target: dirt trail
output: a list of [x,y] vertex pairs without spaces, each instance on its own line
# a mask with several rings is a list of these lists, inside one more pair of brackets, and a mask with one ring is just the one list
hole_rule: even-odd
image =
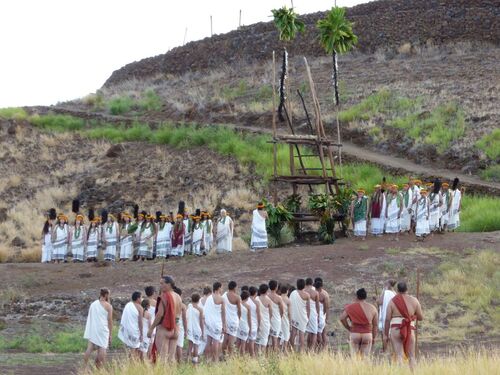
[[[375,152],[363,147],[354,144],[350,142],[342,141],[342,154],[354,159],[375,164],[394,173],[412,175],[420,177],[427,180],[439,177],[439,178],[451,181],[457,176],[462,183],[466,185],[469,191],[491,195],[500,196],[500,183],[484,181],[477,176],[464,174],[458,171],[439,168],[431,165],[417,164],[409,160],[399,157]],[[48,107],[38,107],[27,108],[40,113],[52,112],[68,114],[89,120],[94,119],[115,123],[125,123],[129,124],[138,120],[137,117],[121,116],[115,116],[91,112],[68,108]],[[258,126],[254,126],[231,124],[225,124],[223,125],[240,131],[249,132],[260,134],[273,134],[271,129]],[[165,121],[158,121],[149,120],[145,121],[154,127]],[[216,126],[219,124],[207,124],[204,126]]]

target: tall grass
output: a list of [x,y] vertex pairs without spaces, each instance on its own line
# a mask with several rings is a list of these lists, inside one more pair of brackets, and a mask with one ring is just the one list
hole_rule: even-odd
[[487,181],[489,181],[500,182],[500,164],[493,164],[480,173],[481,177],[481,178]]
[[48,130],[59,132],[64,131],[74,131],[81,130],[85,126],[85,122],[83,119],[75,117],[70,115],[54,114],[49,114],[43,115],[36,115],[30,116],[29,121],[35,126],[43,129]]
[[7,107],[5,108],[0,108],[0,118],[7,119],[11,119],[20,120],[25,119],[29,116],[23,108],[15,107]]
[[460,224],[459,231],[466,232],[483,232],[499,230],[500,228],[500,198],[481,196],[474,196],[466,194],[462,200],[462,207],[460,215]]
[[134,101],[131,97],[127,96],[122,96],[120,97],[116,97],[110,100],[107,104],[109,112],[113,115],[119,115],[124,114],[131,111],[131,110],[134,105]]
[[495,374],[500,365],[500,357],[498,351],[491,351],[479,350],[453,354],[445,357],[423,358],[419,361],[416,370],[412,373],[408,366],[399,366],[386,360],[363,360],[338,353],[330,353],[295,355],[283,357],[272,356],[253,359],[247,357],[241,358],[230,358],[223,362],[212,365],[208,364],[202,364],[195,367],[189,364],[175,365],[162,363],[155,365],[128,360],[116,361],[109,366],[99,370],[82,370],[79,374],[112,375],[161,375],[179,374],[190,375],[239,375],[244,374],[295,375],[329,375],[333,374],[344,375],[363,375],[367,374],[376,375],[453,375],[476,374]]
[[148,89],[143,92],[142,98],[139,101],[139,107],[144,110],[151,111],[158,111],[162,108],[162,103],[161,99],[156,93],[153,89]]
[[496,128],[491,133],[484,136],[478,141],[477,140],[476,146],[485,152],[488,157],[493,160],[496,160],[500,158],[500,128]]

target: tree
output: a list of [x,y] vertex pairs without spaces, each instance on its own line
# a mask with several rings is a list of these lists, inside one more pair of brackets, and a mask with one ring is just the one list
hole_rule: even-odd
[[285,83],[287,75],[288,59],[288,54],[286,48],[287,42],[293,40],[299,32],[303,32],[305,29],[305,25],[298,17],[293,8],[288,8],[284,6],[281,8],[272,10],[272,15],[274,19],[274,23],[279,33],[279,39],[284,42],[284,46],[282,64],[282,68],[280,78],[280,100],[278,109],[278,113],[280,121],[285,121],[282,113],[285,103],[286,98]]
[[[336,123],[337,121],[338,142],[340,145],[340,132],[338,116],[339,97],[338,86],[338,72],[337,55],[345,53],[349,51],[357,44],[358,40],[357,36],[353,33],[352,28],[353,24],[345,18],[345,9],[340,7],[334,7],[325,15],[327,16],[317,22],[317,27],[319,31],[319,36],[320,42],[327,54],[331,54],[333,61],[333,73],[332,75],[334,91],[334,102],[337,110]],[[341,164],[341,155],[339,150],[339,161]]]

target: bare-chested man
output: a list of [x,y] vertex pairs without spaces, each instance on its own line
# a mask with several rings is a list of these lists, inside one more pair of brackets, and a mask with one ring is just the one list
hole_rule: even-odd
[[278,289],[283,302],[283,307],[284,309],[281,321],[280,344],[282,349],[286,354],[289,350],[290,342],[290,323],[291,319],[290,316],[291,312],[290,305],[290,300],[288,296],[289,289],[289,285],[280,285]]
[[415,364],[415,330],[416,321],[424,320],[421,306],[418,300],[414,297],[407,294],[407,285],[404,281],[397,284],[397,294],[391,300],[387,308],[384,330],[384,339],[386,342],[390,339],[399,363],[402,364],[404,354],[408,357],[410,368],[414,370]]
[[306,286],[304,290],[309,294],[311,299],[309,320],[306,328],[307,340],[307,344],[308,350],[315,350],[317,343],[317,334],[319,323],[319,311],[320,307],[319,298],[319,294],[313,286],[313,278],[306,278]]
[[99,299],[93,302],[90,306],[84,335],[84,339],[88,339],[88,344],[87,349],[84,355],[84,362],[87,364],[91,354],[95,350],[97,350],[97,355],[95,361],[95,363],[98,368],[102,366],[105,362],[107,349],[111,344],[113,323],[112,322],[112,314],[113,310],[110,302],[110,293],[108,289],[104,288],[100,290]]
[[148,332],[148,337],[151,338],[154,328],[157,328],[152,351],[153,362],[156,360],[156,352],[159,357],[162,361],[174,362],[176,349],[177,340],[179,333],[179,329],[178,325],[182,311],[182,301],[180,296],[174,292],[175,284],[173,278],[166,276],[160,280],[160,295],[157,300],[157,304],[155,314],[155,318]]
[[256,342],[259,353],[265,353],[267,348],[270,332],[271,327],[272,311],[272,303],[271,299],[267,296],[269,288],[267,284],[261,284],[259,287],[259,295],[257,299],[259,305],[261,316],[261,320],[257,337]]
[[363,356],[369,356],[377,334],[378,322],[378,316],[377,309],[371,304],[366,302],[367,294],[365,289],[361,288],[356,293],[356,301],[346,306],[340,318],[342,324],[350,333],[350,342],[349,340],[352,355],[359,354]]
[[207,335],[207,339],[206,350],[207,350],[206,357],[214,362],[218,362],[219,358],[220,346],[223,340],[226,329],[225,304],[222,294],[222,286],[220,282],[215,282],[213,285],[213,293],[207,298],[204,306],[205,322],[205,331]]
[[314,284],[315,288],[319,295],[319,313],[318,336],[318,347],[321,349],[326,349],[328,344],[327,333],[326,326],[329,320],[330,298],[328,293],[323,287],[323,281],[321,277],[317,277]]
[[248,301],[249,307],[250,305],[251,315],[252,327],[250,331],[248,340],[247,345],[247,350],[251,357],[256,357],[256,351],[255,344],[260,327],[261,321],[260,303],[258,301],[258,297],[257,295],[258,291],[256,287],[252,286],[249,289],[250,297]]
[[272,303],[271,323],[270,326],[270,336],[271,340],[272,350],[278,352],[280,345],[280,338],[282,319],[284,312],[284,305],[282,297],[278,293],[278,282],[275,280],[270,280],[268,284],[270,292],[269,291],[268,296]]
[[305,285],[305,279],[297,279],[297,289],[290,294],[290,305],[291,331],[290,342],[293,349],[295,344],[295,339],[298,335],[299,341],[299,346],[298,351],[301,352],[305,349],[305,333],[310,315],[310,294],[304,291]]
[[228,284],[228,291],[223,295],[225,306],[225,311],[226,325],[227,329],[225,333],[222,348],[223,353],[231,354],[233,351],[233,347],[237,337],[241,316],[241,300],[240,296],[236,292],[237,283],[234,281],[230,281]]

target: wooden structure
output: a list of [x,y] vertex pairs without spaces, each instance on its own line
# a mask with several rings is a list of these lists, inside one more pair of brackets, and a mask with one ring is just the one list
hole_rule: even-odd
[[[273,182],[283,182],[291,184],[293,194],[297,194],[299,185],[307,185],[311,194],[318,193],[321,186],[325,186],[325,193],[334,194],[338,192],[341,183],[335,172],[335,163],[334,148],[340,149],[341,145],[332,141],[326,134],[321,117],[321,111],[310,69],[305,56],[304,59],[314,108],[314,115],[312,120],[299,89],[297,92],[301,100],[308,124],[309,134],[296,134],[289,111],[286,104],[284,108],[286,121],[290,132],[289,134],[277,133],[276,124],[276,89],[275,78],[273,82],[273,135],[274,171]],[[277,154],[278,144],[287,145],[289,150],[290,175],[277,175]],[[294,213],[295,219],[299,221],[318,221],[318,217],[310,213]],[[319,160],[315,167],[308,166],[307,160]],[[273,51],[273,75],[276,76],[275,65],[275,55]],[[277,204],[277,194],[275,188],[274,203]]]

